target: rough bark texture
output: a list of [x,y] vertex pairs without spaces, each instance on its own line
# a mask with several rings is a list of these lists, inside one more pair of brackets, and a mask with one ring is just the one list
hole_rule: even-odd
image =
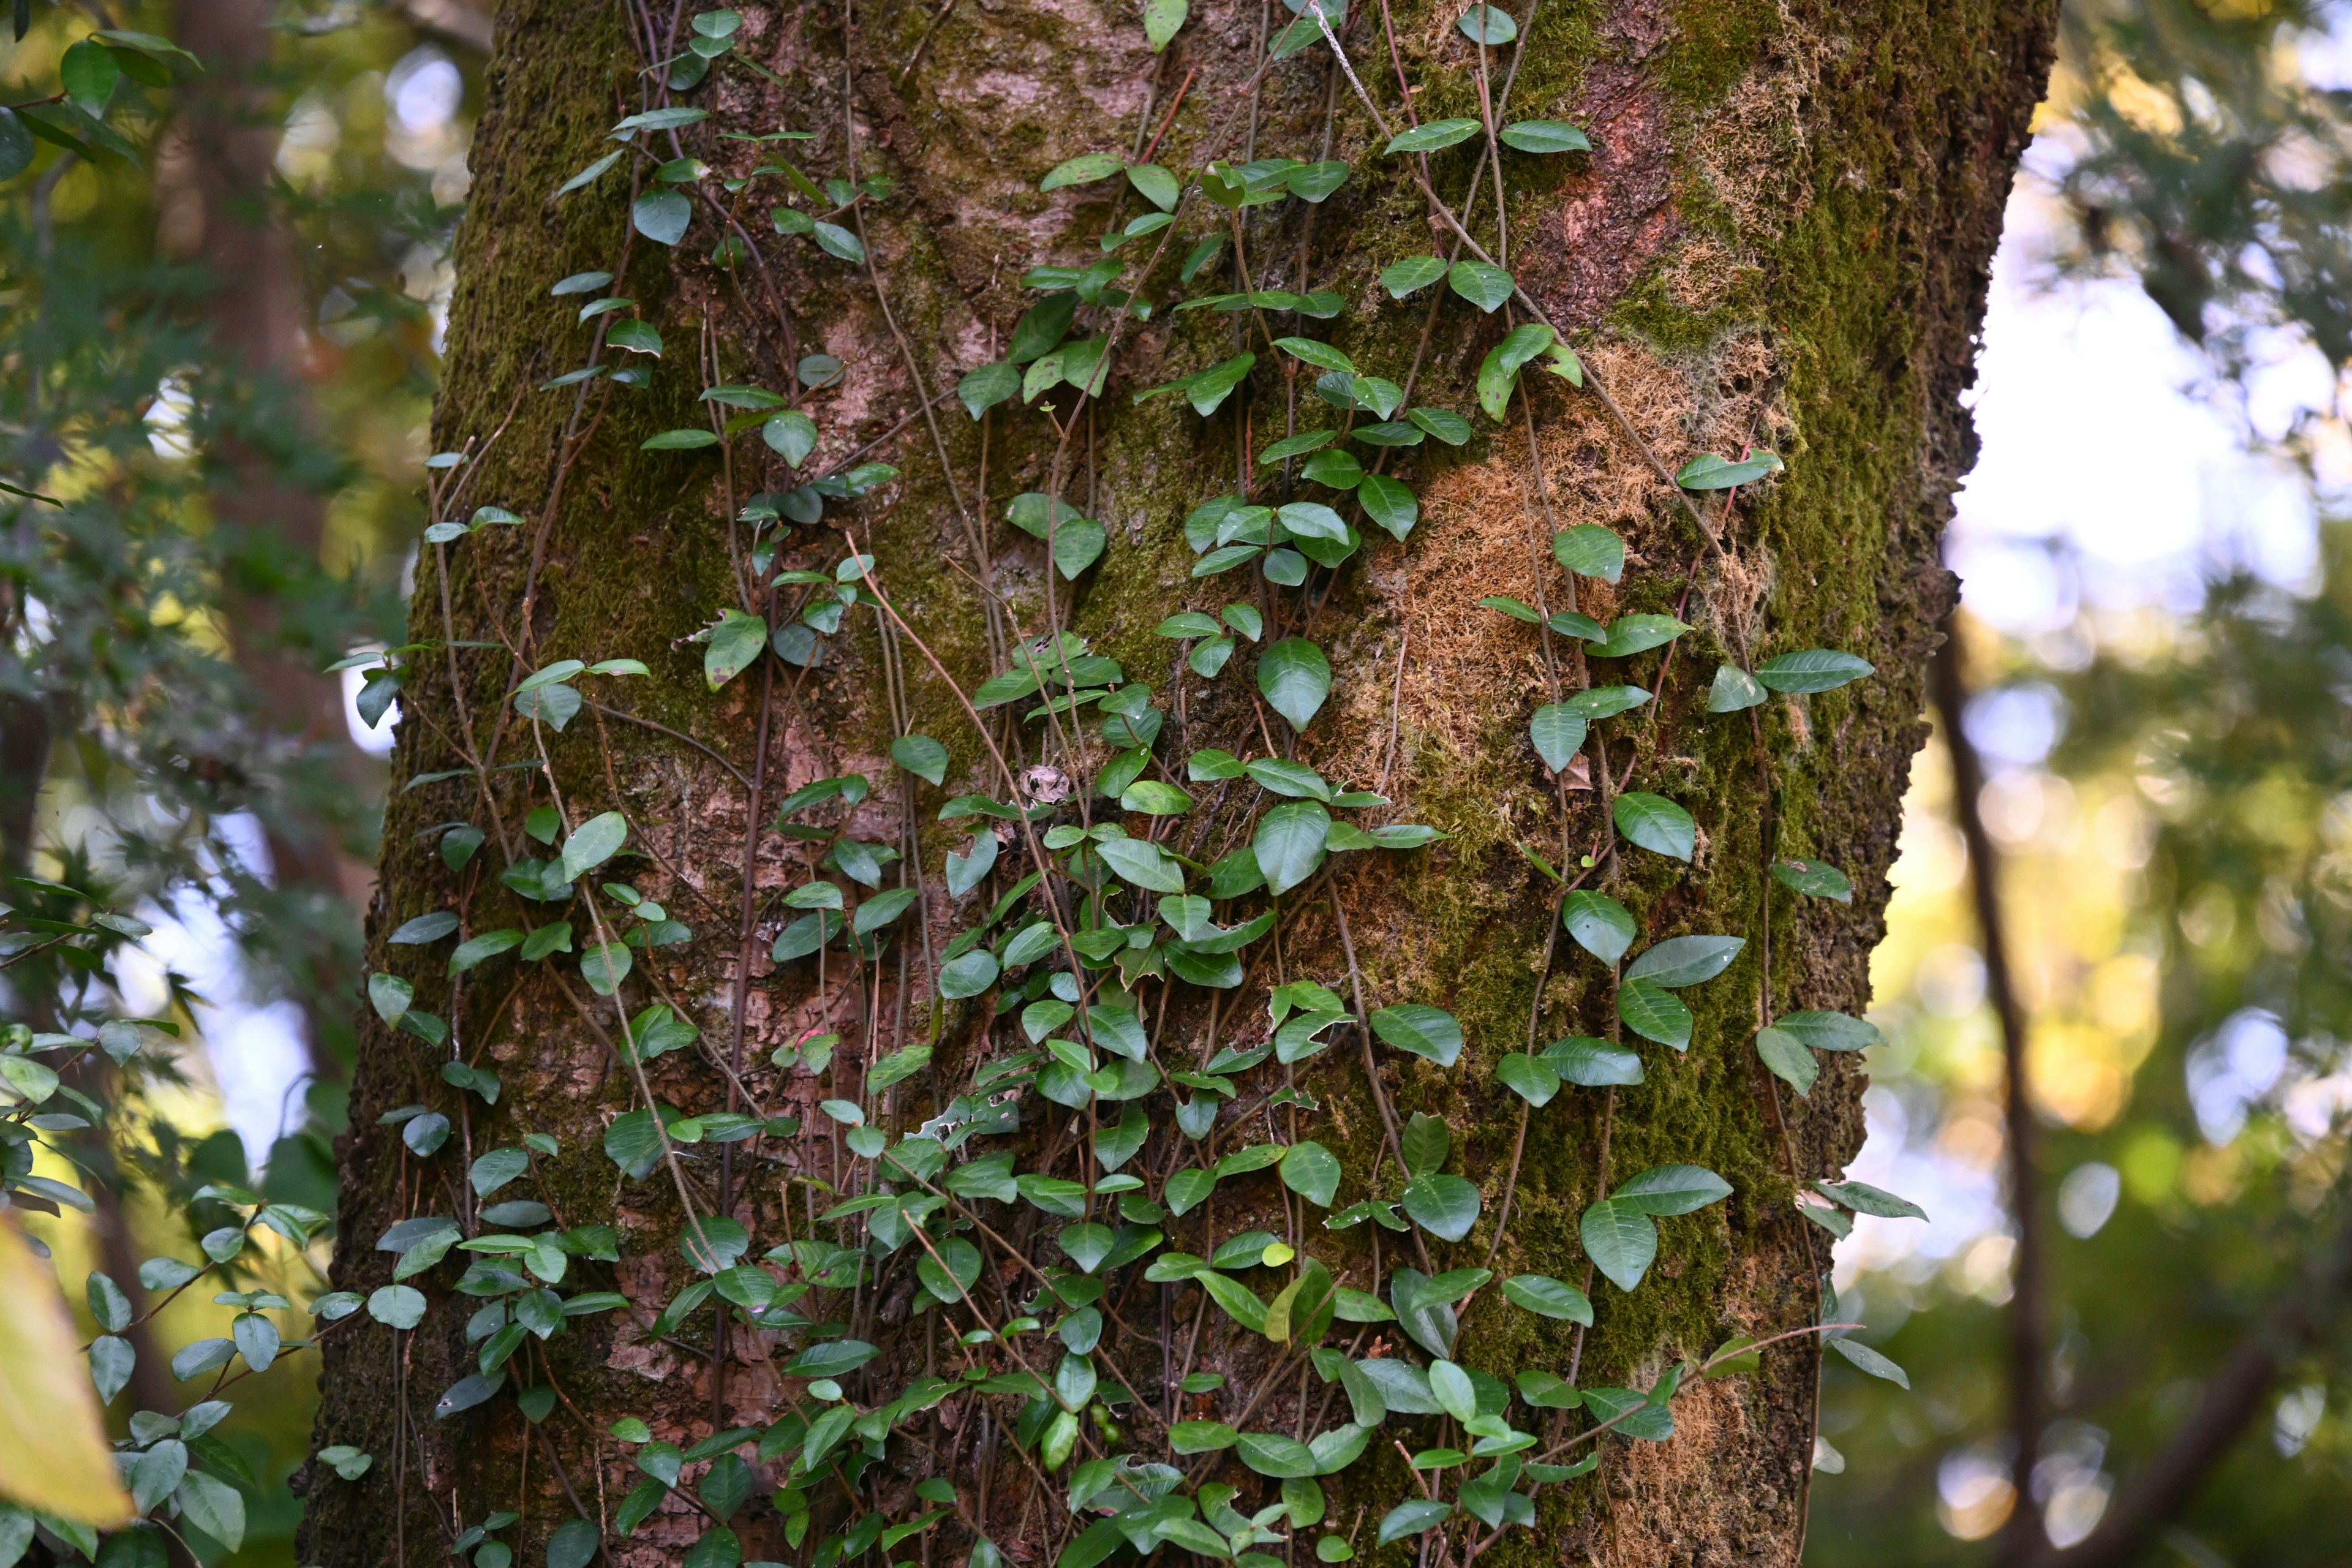
[[[1318,208],[1297,201],[1248,232],[1253,282],[1339,290],[1349,302],[1328,334],[1366,370],[1402,382],[1429,321],[1428,294],[1392,302],[1381,268],[1444,244],[1322,49],[1275,68],[1249,98],[1259,7],[1200,1],[1164,56],[1147,52],[1133,12],[1087,1],[885,5],[857,11],[747,5],[740,50],[786,84],[728,66],[695,99],[729,129],[810,131],[787,154],[818,176],[857,171],[902,182],[863,225],[898,332],[863,270],[768,231],[765,199],[741,205],[762,259],[730,275],[702,261],[721,232],[703,206],[672,257],[638,239],[617,173],[590,191],[549,194],[608,144],[671,10],[511,0],[499,12],[436,447],[483,451],[458,513],[494,501],[525,514],[419,564],[414,636],[521,642],[526,664],[633,656],[654,668],[589,695],[695,739],[588,712],[548,738],[571,822],[617,806],[646,854],[615,868],[697,932],[629,983],[632,1007],[669,998],[703,1027],[651,1069],[656,1093],[689,1111],[734,1103],[712,1059],[736,1053],[764,1110],[797,1110],[810,1130],[793,1145],[694,1167],[765,1247],[795,1171],[833,1181],[843,1158],[813,1107],[860,1059],[931,1036],[929,957],[1009,874],[951,908],[939,856],[966,840],[934,821],[959,787],[1002,792],[984,750],[922,658],[861,612],[806,675],[772,663],[709,696],[683,638],[736,603],[730,518],[750,493],[793,482],[704,455],[638,451],[656,431],[707,422],[697,391],[714,382],[789,386],[796,357],[822,348],[847,372],[838,386],[803,393],[824,471],[877,441],[903,480],[791,535],[789,565],[830,567],[847,524],[916,631],[969,689],[992,671],[977,578],[992,571],[1025,634],[1056,615],[1150,682],[1171,710],[1159,753],[1264,753],[1247,653],[1213,683],[1181,673],[1164,616],[1247,596],[1243,576],[1192,582],[1188,510],[1255,471],[1261,494],[1287,482],[1251,455],[1316,405],[1265,353],[1246,394],[1208,419],[1132,392],[1234,353],[1248,319],[1209,312],[1152,316],[1072,444],[1066,491],[1111,531],[1106,560],[1047,610],[1042,550],[1000,523],[1013,494],[1050,484],[1044,421],[1004,405],[982,432],[951,400],[937,410],[951,488],[924,420],[962,371],[998,356],[1037,262],[1083,264],[1140,208],[1117,182],[1039,195],[1039,177],[1088,151],[1133,155],[1187,83],[1159,156],[1181,171],[1239,115],[1232,154],[1348,158],[1354,177]],[[1549,858],[1606,844],[1600,791],[1559,795],[1525,740],[1532,708],[1550,699],[1534,629],[1475,606],[1483,594],[1568,603],[1548,538],[1556,527],[1600,521],[1622,533],[1622,586],[1585,584],[1597,616],[1683,606],[1698,629],[1622,678],[1662,691],[1655,716],[1601,725],[1613,782],[1685,804],[1699,825],[1695,864],[1638,853],[1602,868],[1648,938],[1727,931],[1750,940],[1722,978],[1685,994],[1699,1016],[1687,1054],[1644,1047],[1647,1081],[1617,1092],[1605,1156],[1614,1174],[1688,1161],[1732,1183],[1728,1202],[1664,1223],[1660,1264],[1630,1297],[1601,1284],[1579,1381],[1645,1386],[1675,1358],[1815,1321],[1826,1240],[1797,1217],[1791,1160],[1834,1175],[1859,1140],[1859,1064],[1826,1058],[1810,1100],[1778,1109],[1750,1045],[1769,963],[1769,1007],[1861,1010],[1948,577],[1937,563],[1949,492],[1973,450],[1957,397],[2012,168],[2046,71],[2053,5],[2016,0],[1549,0],[1532,23],[1508,117],[1573,119],[1592,132],[1591,158],[1512,156],[1511,255],[1670,468],[1705,451],[1769,446],[1788,474],[1731,510],[1720,556],[1701,542],[1639,449],[1588,395],[1531,374],[1548,509],[1517,404],[1457,449],[1407,454],[1423,521],[1402,544],[1374,532],[1309,615],[1337,672],[1331,700],[1294,751],[1453,836],[1429,850],[1339,857],[1342,905],[1371,1007],[1403,1000],[1449,1007],[1470,1039],[1452,1070],[1383,1052],[1398,1115],[1441,1114],[1486,1212],[1459,1247],[1432,1246],[1440,1268],[1485,1260],[1521,1109],[1491,1076],[1501,1054],[1538,1038],[1606,1032],[1607,975],[1547,930],[1556,895],[1520,844]],[[638,1101],[576,968],[484,966],[451,998],[445,951],[385,946],[400,922],[434,908],[464,911],[468,931],[554,918],[497,885],[545,788],[495,773],[495,815],[466,777],[394,795],[373,922],[373,965],[412,978],[471,1060],[496,1068],[497,1107],[436,1078],[436,1054],[366,1018],[341,1218],[337,1283],[365,1291],[393,1263],[373,1240],[395,1219],[466,1211],[464,1163],[544,1131],[562,1142],[535,1177],[560,1223],[621,1227],[625,1262],[578,1266],[639,1304],[579,1321],[548,1347],[564,1401],[533,1436],[510,1400],[437,1423],[439,1392],[473,1368],[444,1271],[425,1330],[351,1325],[330,1339],[320,1443],[354,1443],[378,1462],[358,1483],[320,1472],[302,1559],[331,1565],[441,1560],[446,1530],[521,1508],[524,1562],[571,1508],[615,1503],[633,1478],[605,1425],[623,1413],[684,1441],[782,1408],[769,1348],[739,1336],[716,1371],[703,1352],[650,1339],[652,1313],[682,1279],[675,1194],[661,1173],[624,1184],[599,1150],[604,1126]],[[1801,1555],[1816,1384],[1809,1340],[1679,1404],[1665,1445],[1611,1443],[1599,1477],[1546,1493],[1541,1528],[1506,1538],[1495,1561],[1792,1563]],[[767,958],[808,847],[758,826],[787,788],[845,771],[878,781],[861,835],[921,851],[929,940],[906,945],[866,988]],[[1498,1271],[1587,1271],[1574,1218],[1602,1180],[1601,1090],[1570,1089],[1533,1115]],[[1782,853],[1842,865],[1852,906],[1800,900],[1765,877],[1767,798],[1744,716],[1708,720],[1706,689],[1720,659],[1821,645],[1862,654],[1876,678],[1760,710]],[[1170,1066],[1262,1033],[1266,975],[1349,981],[1330,902],[1293,909],[1248,982],[1213,1013],[1207,993],[1180,994],[1158,1023]],[[573,301],[548,299],[553,280],[592,268],[616,271],[668,344],[646,391],[533,389],[583,361]],[[450,736],[488,742],[517,667],[502,652],[415,667],[396,778],[461,765]],[[1300,1067],[1296,1134],[1341,1154],[1344,1204],[1370,1192],[1382,1131],[1352,1041]],[[1008,1453],[977,1490],[971,1413],[940,1419],[938,1458],[909,1452],[907,1480],[939,1465],[1022,1563],[1044,1563],[1060,1513],[1024,1510],[1023,1468]],[[1268,1174],[1169,1226],[1172,1247],[1258,1225],[1374,1273],[1370,1226],[1328,1234]],[[1478,112],[1457,6],[1396,5],[1396,40],[1421,120]],[[974,1064],[1006,1047],[980,1003],[943,1005],[931,1071],[896,1090],[902,1128],[963,1089]],[[1147,1402],[1181,1369],[1199,1292],[1140,1289],[1118,1352]],[[1468,410],[1468,383],[1503,317],[1448,299],[1437,310],[1415,399]],[[1464,1334],[1474,1364],[1567,1370],[1580,1341],[1487,1293]],[[953,753],[947,790],[888,767],[889,692]],[[1375,1454],[1337,1479],[1338,1521],[1410,1487],[1401,1458]],[[681,1503],[608,1551],[630,1564],[674,1563],[696,1532]],[[1378,5],[1345,35],[1383,112],[1402,119]],[[460,1124],[447,1150],[419,1162],[383,1112],[425,1101]],[[1211,795],[1186,851],[1205,860],[1246,839],[1252,807]],[[827,1079],[767,1066],[770,1052],[819,1025],[846,1036]],[[910,1322],[901,1267],[849,1310],[881,1332]],[[490,842],[454,878],[435,852],[436,825],[470,819]],[[1220,1319],[1200,1336],[1196,1370],[1260,1371]],[[756,1501],[738,1521],[749,1557],[796,1560]],[[1475,143],[1432,161],[1437,188],[1458,203]],[[1070,1156],[1066,1115],[1030,1119],[1032,1152]],[[761,149],[698,140],[694,151],[740,174]],[[509,717],[495,764],[532,755],[529,729]],[[1144,292],[1167,302],[1190,226]],[[905,1327],[898,1370],[920,1370],[927,1328]],[[1287,1390],[1259,1416],[1284,1431],[1302,1417]],[[1172,1125],[1133,1168],[1167,1170]]]

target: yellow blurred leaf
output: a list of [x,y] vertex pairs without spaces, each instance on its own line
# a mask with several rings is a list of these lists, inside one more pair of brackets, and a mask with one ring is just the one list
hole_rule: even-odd
[[121,1484],[95,1393],[66,1307],[52,1273],[34,1254],[11,1222],[0,1221],[0,1495],[28,1508],[102,1527],[124,1524],[135,1515],[131,1500]]

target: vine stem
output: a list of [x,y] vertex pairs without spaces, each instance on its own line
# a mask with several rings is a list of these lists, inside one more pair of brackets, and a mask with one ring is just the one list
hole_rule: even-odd
[[[1697,529],[1707,548],[1719,554],[1722,550],[1710,524],[1611,395],[1594,367],[1585,365],[1585,381]],[[1358,78],[1320,5],[1310,8],[1349,81],[1384,140],[1393,140],[1389,125]],[[1471,236],[1453,209],[1436,194],[1426,174],[1414,168],[1413,177],[1435,213],[1475,257],[1489,265],[1498,265],[1494,257]],[[1536,321],[1552,330],[1555,340],[1564,345],[1567,340],[1548,312],[1513,279],[1513,295]]]
[[[1373,1051],[1359,964],[1342,901],[1335,880],[1327,889],[1347,959],[1357,1016],[1355,1020],[1367,1081],[1382,1119],[1390,1150],[1402,1173],[1411,1172],[1402,1152],[1401,1137],[1394,1113],[1389,1103]],[[1435,1272],[1417,1226],[1410,1233],[1424,1273]]]

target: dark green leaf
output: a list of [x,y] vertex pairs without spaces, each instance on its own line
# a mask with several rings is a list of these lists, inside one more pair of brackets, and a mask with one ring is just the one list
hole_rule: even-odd
[[1655,1257],[1657,1238],[1654,1222],[1639,1208],[1611,1200],[1597,1202],[1585,1210],[1580,1220],[1580,1239],[1586,1253],[1598,1270],[1624,1291],[1635,1289]]
[[1372,1014],[1370,1022],[1374,1034],[1390,1046],[1429,1058],[1442,1067],[1453,1067],[1458,1058],[1465,1041],[1459,1023],[1447,1012],[1426,1005],[1405,1004],[1384,1007]]
[[1778,655],[1757,668],[1755,679],[1769,689],[1785,694],[1806,694],[1830,690],[1875,673],[1874,666],[1855,656],[1836,650],[1816,648]]
[[1632,981],[1620,986],[1616,1007],[1621,1020],[1639,1036],[1681,1050],[1688,1047],[1694,1020],[1687,1007],[1670,991],[1644,982]]
[[1641,954],[1625,972],[1625,978],[1673,989],[1696,984],[1714,977],[1727,969],[1745,945],[1744,939],[1719,935],[1687,935],[1658,942]]
[[1384,150],[1389,154],[1428,153],[1451,147],[1478,133],[1482,128],[1479,120],[1457,118],[1427,122],[1402,132],[1391,139]]
[[1303,637],[1288,637],[1269,647],[1257,658],[1257,684],[1262,696],[1297,731],[1306,729],[1328,697],[1332,678],[1331,667],[1320,648]]
[[1612,816],[1618,830],[1633,844],[1688,863],[1692,859],[1695,847],[1696,825],[1689,814],[1675,803],[1652,794],[1631,792],[1619,795],[1612,805]]
[[1454,292],[1475,305],[1483,312],[1491,313],[1513,296],[1515,287],[1512,277],[1507,271],[1486,263],[1470,259],[1456,261],[1448,270],[1448,283]]
[[1795,859],[1775,860],[1771,870],[1775,879],[1801,893],[1844,903],[1851,903],[1853,893],[1852,882],[1835,868],[1822,862]]
[[1624,548],[1622,537],[1601,524],[1586,523],[1562,530],[1554,536],[1553,552],[1560,565],[1570,572],[1614,584],[1622,577],[1624,561]]
[[1612,897],[1588,889],[1578,889],[1568,894],[1562,904],[1562,922],[1574,940],[1603,963],[1614,966],[1629,948],[1637,930],[1633,915]]
[[1565,704],[1549,704],[1537,710],[1530,725],[1530,739],[1541,761],[1555,773],[1565,770],[1583,744],[1588,730],[1588,718]]
[[1532,120],[1515,122],[1500,129],[1497,139],[1506,145],[1529,153],[1548,153],[1591,151],[1591,142],[1585,132],[1571,124],[1548,120]]
[[1759,1029],[1755,1043],[1759,1057],[1769,1071],[1788,1083],[1801,1098],[1807,1098],[1819,1074],[1819,1065],[1807,1047],[1794,1036],[1775,1026]]
[[1446,276],[1447,265],[1441,258],[1424,255],[1408,258],[1393,264],[1381,273],[1381,282],[1393,299],[1402,300]]
[[1584,1293],[1574,1287],[1547,1276],[1528,1274],[1507,1278],[1500,1285],[1506,1298],[1522,1308],[1553,1319],[1572,1321],[1589,1327],[1594,1322],[1591,1304]]
[[1733,489],[1782,469],[1781,460],[1770,451],[1758,451],[1747,459],[1735,461],[1706,453],[1685,464],[1675,475],[1676,482],[1685,489],[1702,491]]

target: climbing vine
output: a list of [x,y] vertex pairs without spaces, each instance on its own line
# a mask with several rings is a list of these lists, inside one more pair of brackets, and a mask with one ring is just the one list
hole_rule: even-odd
[[[1531,603],[1496,594],[1467,605],[1533,626],[1545,679],[1524,731],[1556,801],[1556,841],[1521,847],[1556,897],[1544,964],[1587,965],[1577,1026],[1551,1041],[1539,983],[1524,1047],[1493,1058],[1518,1120],[1507,1166],[1475,1170],[1444,1120],[1393,1106],[1384,1075],[1401,1057],[1469,1072],[1465,1024],[1431,996],[1380,994],[1365,975],[1336,881],[1343,868],[1438,852],[1447,826],[1402,819],[1381,778],[1330,777],[1308,755],[1336,678],[1318,618],[1373,529],[1412,548],[1423,449],[1480,439],[1475,416],[1423,393],[1430,329],[1409,362],[1360,358],[1333,340],[1358,305],[1267,251],[1267,225],[1369,172],[1410,181],[1445,248],[1383,269],[1386,301],[1493,338],[1470,388],[1489,435],[1519,423],[1546,516],[1534,374],[1601,405],[1688,527],[1693,565],[1725,553],[1738,499],[1782,469],[1764,449],[1665,465],[1511,268],[1507,176],[1521,160],[1584,157],[1579,126],[1510,115],[1520,50],[1541,17],[1474,4],[1455,24],[1475,49],[1478,115],[1393,124],[1349,54],[1389,19],[1301,0],[1206,135],[1180,157],[1094,151],[1045,171],[1039,190],[1104,186],[1117,213],[1094,261],[1028,268],[1029,302],[992,361],[933,394],[866,229],[898,191],[860,155],[848,73],[833,172],[801,167],[812,127],[732,131],[694,95],[733,70],[759,79],[737,12],[630,10],[645,98],[552,198],[630,182],[609,265],[545,282],[588,340],[583,363],[526,395],[569,401],[546,497],[480,493],[505,427],[467,433],[430,461],[419,643],[356,657],[368,712],[437,682],[412,714],[447,764],[406,781],[453,805],[434,830],[446,890],[396,916],[367,1002],[408,1047],[415,1100],[396,1109],[404,1218],[343,1247],[394,1254],[388,1284],[313,1302],[322,1319],[466,1340],[474,1369],[430,1396],[434,1420],[582,1417],[563,1386],[565,1342],[612,1321],[708,1363],[722,1394],[733,1345],[774,1363],[782,1417],[696,1436],[635,1415],[593,1428],[593,1480],[540,1443],[572,1512],[543,1535],[551,1568],[580,1568],[661,1514],[695,1518],[691,1568],[741,1563],[750,1510],[814,1568],[938,1549],[1000,1568],[1004,1487],[1063,1568],[1160,1548],[1262,1568],[1309,1546],[1327,1563],[1409,1541],[1425,1563],[1469,1568],[1618,1441],[1664,1441],[1679,1393],[1813,1335],[1878,1375],[1903,1376],[1824,1310],[1668,1366],[1645,1390],[1583,1379],[1584,1336],[1677,1245],[1671,1220],[1724,1202],[1732,1184],[1696,1163],[1611,1168],[1617,1093],[1694,1043],[1689,992],[1770,941],[1769,888],[1747,932],[1652,933],[1635,882],[1700,853],[1697,823],[1643,763],[1685,621],[1675,613],[1584,614],[1579,585],[1626,578],[1625,540],[1595,521],[1557,527]],[[731,755],[633,712],[656,649],[611,647],[547,659],[532,620],[563,492],[612,406],[692,367],[705,420],[643,441],[725,500],[732,593],[698,634],[707,689],[756,688],[748,750]],[[909,476],[862,449],[819,468],[828,431],[812,397],[843,378],[777,281],[786,258],[868,296],[901,352],[929,455],[984,607],[989,674],[966,689],[898,584],[916,569],[875,542]],[[1172,395],[1239,453],[1233,488],[1190,506],[1191,586],[1156,628],[1172,649],[1162,688],[1079,635],[1073,595],[1120,542],[1079,503],[1097,418]],[[628,1100],[602,1136],[614,1212],[562,1213],[544,1173],[580,1152],[507,1115],[484,1025],[526,984],[557,995],[607,1047]],[[749,804],[740,903],[730,910],[675,872],[614,773],[611,725],[644,726],[729,776]],[[1575,1220],[1580,1277],[1503,1272],[1527,1140],[1580,1096],[1599,1102],[1594,1194]],[[770,759],[777,714],[814,674],[859,658],[879,679],[890,768],[789,782]],[[1233,144],[1265,74],[1294,56],[1328,63],[1375,132],[1360,159],[1257,156]],[[690,247],[789,345],[773,376],[722,374],[728,345],[706,319],[689,347],[621,289]],[[1747,723],[1762,798],[1774,800],[1762,705],[1871,678],[1855,655],[1730,638],[1703,705],[1714,724]],[[1751,1047],[1771,1109],[1877,1035],[1858,1017],[1777,1007],[1765,961]],[[748,987],[762,959],[824,1020],[758,1061],[745,1048]],[[389,1453],[330,1431],[320,1456],[344,1484],[388,1468],[406,1521],[416,1444],[404,1386]],[[523,1546],[520,1515],[452,1497],[441,1547],[504,1568]],[[499,549],[529,562],[486,640],[460,637],[467,552]],[[1011,497],[1000,521],[1043,548],[1033,576],[988,523],[988,443],[1034,451],[1044,487]],[[1171,352],[1200,365],[1160,386],[1122,389],[1138,325],[1223,313],[1231,337],[1179,325]],[[1918,1210],[1864,1184],[1816,1181],[1795,1211],[1823,1230]],[[1570,1326],[1564,1363],[1497,1365],[1478,1345],[1511,1313]],[[668,959],[699,946],[733,953],[731,998],[715,1011],[665,978]],[[1779,855],[1768,803],[1761,872],[1802,898],[1852,899],[1838,868]],[[1318,1092],[1368,1095],[1381,1124],[1374,1157],[1350,1163]],[[1285,938],[1328,908],[1346,963],[1302,974]],[[771,893],[753,873],[763,830],[796,847],[799,879]],[[1210,1330],[1246,1342],[1247,1386],[1195,1365]],[[617,1289],[632,1254],[677,1261],[657,1300]],[[1326,1489],[1356,1466],[1399,1482],[1348,1510]],[[1186,25],[1185,0],[1149,0],[1142,26],[1156,51]],[[1175,752],[1192,704],[1233,718],[1214,744]],[[958,412],[982,435],[969,496],[947,438]],[[133,1423],[132,1476],[187,1437]],[[942,1071],[950,1035],[979,1041],[968,1078]],[[240,1330],[197,1359],[254,1361]],[[877,1312],[888,1289],[911,1290],[910,1322]],[[1218,1228],[1220,1206],[1286,1226]],[[895,838],[861,827],[895,800]],[[608,1458],[635,1478],[608,1498]]]

